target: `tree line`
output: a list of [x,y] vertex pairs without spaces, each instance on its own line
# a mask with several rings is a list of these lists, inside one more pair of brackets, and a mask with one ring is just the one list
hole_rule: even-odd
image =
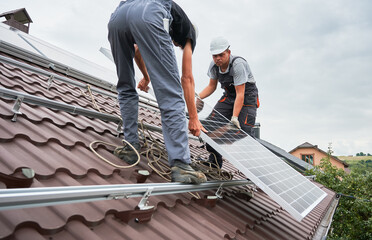
[[344,171],[332,165],[330,161],[331,151],[330,149],[327,157],[322,159],[320,165],[311,170],[307,170],[307,174],[316,176],[316,181],[322,184],[326,187],[336,192],[339,198],[339,202],[333,218],[330,232],[328,236],[329,239],[353,239],[368,240],[372,239],[372,172],[364,169],[354,169],[348,174]]

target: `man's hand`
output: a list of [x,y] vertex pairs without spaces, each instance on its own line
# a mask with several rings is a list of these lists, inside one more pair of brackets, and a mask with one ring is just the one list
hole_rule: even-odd
[[151,80],[147,80],[144,78],[142,78],[138,84],[137,88],[138,88],[143,91],[147,93],[149,89],[148,83],[149,85],[150,81]]
[[197,136],[197,137],[200,136],[201,131],[202,131],[206,133],[207,131],[202,125],[198,119],[197,118],[195,119],[189,119],[189,125],[188,123],[189,127],[188,125],[189,131],[190,131],[192,135]]
[[239,120],[238,122],[238,117],[234,116],[232,116],[231,121],[238,129],[242,128],[240,126]]

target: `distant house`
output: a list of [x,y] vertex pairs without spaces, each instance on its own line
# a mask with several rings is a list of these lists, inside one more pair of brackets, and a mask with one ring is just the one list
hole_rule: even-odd
[[[306,142],[291,150],[289,153],[298,158],[314,166],[320,165],[321,159],[326,158],[328,154],[327,152],[322,150],[323,149],[319,149],[317,145],[313,145],[307,142]],[[337,167],[337,168],[345,170],[348,166],[345,162],[334,156],[330,156],[330,161],[332,165]]]

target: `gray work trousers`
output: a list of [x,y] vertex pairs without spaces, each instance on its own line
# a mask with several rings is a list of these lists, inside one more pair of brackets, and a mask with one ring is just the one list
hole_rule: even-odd
[[135,53],[133,44],[137,44],[147,69],[156,97],[161,113],[161,117],[164,140],[168,155],[169,165],[173,166],[174,160],[178,159],[186,163],[190,163],[190,152],[188,144],[188,132],[185,114],[185,104],[174,49],[170,35],[164,28],[163,19],[166,18],[172,20],[170,12],[172,0],[129,0],[120,4],[111,16],[108,26],[109,33],[108,37],[116,66],[118,78],[117,90],[121,114],[124,125],[124,138],[131,143],[139,142],[137,129],[138,113],[138,98],[134,73],[133,59]]

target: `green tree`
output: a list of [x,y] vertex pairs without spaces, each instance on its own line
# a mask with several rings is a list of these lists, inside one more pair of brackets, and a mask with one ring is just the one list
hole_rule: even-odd
[[333,190],[340,196],[339,204],[335,213],[332,224],[332,230],[329,235],[329,239],[355,239],[368,240],[372,239],[372,174],[371,172],[360,171],[356,170],[347,175],[342,169],[339,169],[332,165],[330,161],[330,150],[328,157],[321,160],[321,164],[313,169],[308,171],[308,174],[316,176],[316,181]]

